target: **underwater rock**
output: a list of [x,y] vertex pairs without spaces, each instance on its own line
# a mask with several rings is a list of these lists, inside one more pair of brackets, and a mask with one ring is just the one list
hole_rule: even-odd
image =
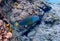
[[[46,13],[49,13],[50,10],[53,9],[50,6],[44,3],[42,3],[38,0],[36,1],[36,0],[33,0],[32,3],[29,2],[31,0],[27,1],[27,0],[19,0],[19,1],[17,0],[17,3],[13,3],[16,2],[16,0],[14,0],[14,2],[13,2],[13,0],[9,0],[9,1],[7,1],[7,3],[2,7],[3,9],[7,13],[7,15],[10,15],[8,16],[10,21],[9,23],[11,24],[11,27],[13,30],[14,33],[13,33],[13,36],[15,39],[18,39],[13,41],[20,41],[19,39],[23,39],[21,41],[49,41],[45,39],[44,35],[46,35],[48,37],[46,34],[46,32],[48,32],[48,31],[45,31],[45,29],[47,29],[48,27],[46,27],[47,28],[40,26],[38,27],[38,25],[42,25],[41,22],[48,21],[48,20],[43,20],[43,17],[45,17],[45,15]],[[30,37],[32,40],[30,40]],[[45,18],[47,19],[48,17]],[[43,28],[45,28],[44,30]],[[31,37],[33,37],[32,39]],[[41,36],[38,36],[41,35]],[[22,37],[19,36],[22,36]],[[51,19],[51,20],[53,20]],[[45,26],[45,24],[44,25]],[[36,34],[34,35],[34,34]],[[26,35],[24,36],[24,35]],[[24,37],[22,38],[22,37]],[[41,4],[40,4],[41,3]],[[14,4],[15,4],[15,5]],[[55,18],[56,19],[56,18]],[[50,20],[49,20],[50,21]],[[34,29],[34,30],[33,29]],[[50,33],[50,32],[49,32]]]
[[59,21],[59,19],[58,15],[57,15],[53,13],[48,13],[44,15],[44,18],[45,24],[51,24],[51,25],[55,24],[56,21]]
[[44,3],[45,2],[41,2],[41,4],[44,4],[40,7],[38,8],[40,8],[45,12],[47,12],[51,10],[52,8]]

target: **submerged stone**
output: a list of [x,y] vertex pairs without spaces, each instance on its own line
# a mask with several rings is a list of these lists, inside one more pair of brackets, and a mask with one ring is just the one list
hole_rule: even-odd
[[40,4],[43,4],[42,7],[38,7],[40,8],[45,12],[47,12],[51,10],[52,8],[48,5],[43,2]]

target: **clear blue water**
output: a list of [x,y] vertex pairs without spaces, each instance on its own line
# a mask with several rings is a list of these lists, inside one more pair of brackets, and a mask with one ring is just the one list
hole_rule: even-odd
[[60,3],[60,0],[44,0],[49,3],[53,3],[57,4]]

